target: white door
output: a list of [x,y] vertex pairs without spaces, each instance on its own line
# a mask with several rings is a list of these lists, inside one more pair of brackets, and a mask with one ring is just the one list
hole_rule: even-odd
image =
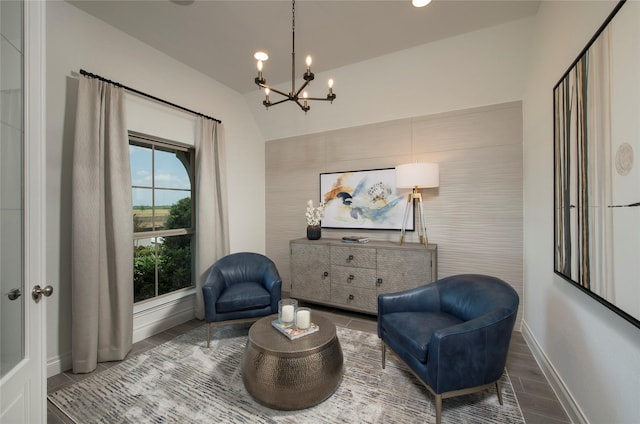
[[44,278],[45,215],[44,206],[45,144],[43,140],[44,118],[44,59],[44,2],[1,0],[0,5],[1,100],[0,119],[1,130],[0,145],[0,309],[0,376],[0,423],[46,423],[46,371],[45,296],[36,302],[31,293],[35,285],[46,286]]

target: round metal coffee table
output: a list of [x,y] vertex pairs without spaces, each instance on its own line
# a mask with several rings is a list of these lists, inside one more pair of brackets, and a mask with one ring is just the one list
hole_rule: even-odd
[[277,319],[277,315],[262,318],[251,326],[242,361],[242,378],[247,391],[256,401],[268,407],[283,410],[294,410],[307,408],[320,403],[332,395],[339,385],[342,377],[343,365],[343,355],[334,324],[329,320],[315,313],[311,319],[321,329],[317,332],[292,341],[272,327],[272,321]]

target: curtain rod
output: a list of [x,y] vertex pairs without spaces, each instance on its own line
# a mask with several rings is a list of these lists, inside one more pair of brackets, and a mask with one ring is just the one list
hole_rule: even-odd
[[145,97],[149,98],[153,100],[193,114],[199,116],[221,123],[223,122],[220,120],[189,109],[184,107],[159,98],[140,91],[126,86],[117,82],[112,81],[101,76],[88,72],[81,68],[79,73],[85,76],[103,81],[114,85],[122,88],[126,90]]

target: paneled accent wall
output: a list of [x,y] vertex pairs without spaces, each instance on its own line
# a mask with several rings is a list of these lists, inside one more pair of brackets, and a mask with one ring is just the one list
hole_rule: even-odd
[[[463,273],[479,273],[497,276],[508,282],[523,296],[523,167],[522,106],[521,101],[405,119],[269,141],[266,145],[266,254],[276,262],[283,279],[283,290],[290,290],[289,240],[306,236],[305,208],[308,199],[319,200],[319,173],[394,167],[398,164],[419,161],[439,162],[440,166],[440,188],[422,189],[429,242],[438,244],[438,278]],[[349,234],[366,235],[375,240],[399,241],[399,231],[323,230],[322,237],[341,237]],[[408,233],[408,241],[417,241],[417,233]]]

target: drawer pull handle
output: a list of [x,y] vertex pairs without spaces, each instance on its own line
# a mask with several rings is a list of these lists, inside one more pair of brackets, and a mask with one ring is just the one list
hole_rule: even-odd
[[354,295],[352,294],[350,294],[348,298],[349,300],[353,300],[354,299]]
[[349,255],[347,259],[347,262],[351,262],[354,258],[354,257],[353,255]]
[[329,276],[329,273],[325,271],[322,276],[322,279],[324,279]]
[[355,277],[353,276],[355,275],[349,275],[348,279],[350,283],[352,281],[353,281]]
[[378,278],[376,282],[378,286],[382,285],[383,281],[383,279],[382,278]]

